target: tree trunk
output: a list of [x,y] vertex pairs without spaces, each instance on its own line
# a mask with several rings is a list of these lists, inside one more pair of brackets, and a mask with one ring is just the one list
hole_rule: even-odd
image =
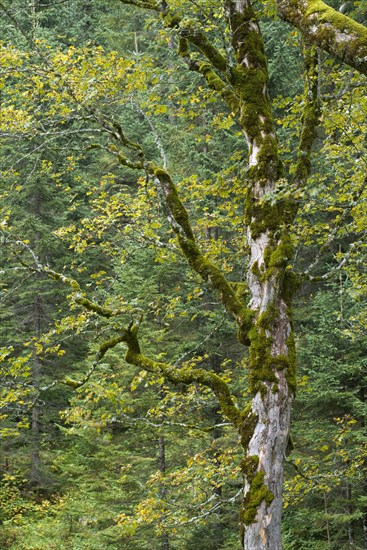
[[262,36],[250,0],[228,1],[227,6],[233,46],[237,59],[239,73],[233,83],[242,99],[239,120],[244,130],[249,150],[249,168],[245,217],[250,258],[247,280],[250,296],[249,306],[254,313],[253,326],[241,341],[250,344],[249,384],[253,396],[251,404],[244,413],[242,426],[240,430],[245,454],[243,463],[244,485],[243,509],[241,515],[242,545],[247,550],[278,550],[282,548],[280,527],[281,523],[283,467],[290,422],[290,409],[295,388],[295,354],[293,337],[291,333],[291,315],[290,304],[293,292],[288,264],[293,255],[293,250],[289,235],[289,225],[294,215],[294,209],[290,201],[277,202],[268,200],[269,195],[275,192],[279,180],[283,179],[283,169],[278,154],[278,147],[268,92],[268,72]]
[[[263,353],[259,353],[259,349],[254,341],[249,352],[254,355],[251,367],[253,371],[250,375],[255,376],[255,381],[259,388],[251,403],[251,408],[245,420],[243,432],[243,443],[246,455],[243,465],[243,471],[245,476],[242,524],[243,534],[243,547],[247,550],[278,550],[282,549],[281,536],[282,492],[283,468],[289,430],[292,397],[287,378],[287,371],[289,367],[286,362],[292,352],[289,348],[290,324],[287,317],[285,304],[281,302],[277,307],[281,313],[275,320],[272,328],[258,330],[257,337],[266,347],[271,341],[268,367]],[[262,376],[262,381],[258,373]]]
[[[41,484],[40,465],[41,467],[40,446],[40,415],[41,413],[39,404],[37,400],[33,405],[32,409],[31,430],[31,455],[30,478],[30,485],[38,489]],[[32,383],[35,388],[38,388],[40,384],[41,372],[41,364],[40,359],[35,350],[32,366]],[[34,304],[35,332],[38,338],[41,333],[41,301],[39,295],[35,295]]]
[[[163,436],[159,436],[159,469],[164,477],[166,470],[166,461],[165,444],[165,440]],[[161,546],[162,550],[169,550],[169,538],[163,527],[163,531],[161,537]],[[162,500],[165,500],[167,495],[167,490],[163,485],[160,490],[160,496]],[[161,522],[165,521],[164,520],[164,512],[161,518]]]

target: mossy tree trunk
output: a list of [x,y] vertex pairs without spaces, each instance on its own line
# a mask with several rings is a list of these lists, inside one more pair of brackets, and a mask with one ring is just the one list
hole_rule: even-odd
[[232,41],[238,62],[235,83],[236,92],[240,95],[239,120],[245,134],[249,150],[249,174],[246,210],[247,234],[250,256],[247,280],[250,296],[249,306],[254,313],[253,325],[247,335],[250,345],[250,387],[253,397],[251,405],[245,415],[241,429],[245,458],[243,462],[244,484],[243,510],[241,514],[244,549],[281,549],[281,530],[283,464],[290,423],[290,409],[295,388],[294,344],[292,339],[289,282],[285,273],[292,254],[287,228],[291,220],[293,211],[291,203],[271,203],[265,198],[275,191],[278,182],[283,175],[268,93],[268,78],[267,63],[260,29],[250,2],[227,2]]

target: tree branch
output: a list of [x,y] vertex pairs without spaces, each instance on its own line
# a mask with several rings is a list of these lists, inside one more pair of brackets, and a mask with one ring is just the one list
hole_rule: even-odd
[[353,20],[349,17],[335,10],[321,0],[277,0],[278,12],[283,19],[300,30],[303,36],[319,47],[367,76],[367,28]]
[[[344,256],[344,257],[339,264],[326,273],[320,276],[313,276],[309,275],[310,268],[299,276],[304,279],[311,282],[320,282],[325,281],[330,279],[345,266],[348,262],[353,251],[363,244],[364,241],[356,241],[350,245],[348,252]],[[313,262],[312,267],[316,264]]]
[[155,2],[152,0],[119,0],[124,4],[131,5],[135,6],[139,8],[147,9],[159,12],[161,8],[160,9],[160,4]]
[[295,183],[299,186],[304,185],[311,172],[311,157],[312,149],[316,136],[316,129],[319,123],[320,115],[320,111],[318,87],[318,77],[319,69],[318,56],[316,48],[305,44],[303,48],[305,69],[304,76],[305,85],[304,96],[304,105],[302,115],[302,126],[295,172]]
[[30,265],[21,258],[19,253],[12,251],[23,266],[32,272],[44,273],[53,279],[68,285],[72,290],[72,300],[78,305],[80,305],[89,311],[93,312],[103,317],[108,318],[115,317],[127,312],[127,308],[114,309],[103,307],[85,297],[79,284],[76,280],[53,270],[47,266],[42,265],[37,256],[30,246],[26,242],[18,240],[13,240],[2,231],[4,245],[8,243],[18,246],[29,253],[35,265]]
[[215,67],[219,72],[225,73],[229,70],[226,58],[222,55],[216,47],[210,42],[205,34],[192,26],[193,25],[186,25],[180,27],[180,36],[188,40],[192,44],[197,47],[202,54],[206,57],[213,67]]
[[341,216],[337,220],[334,226],[329,232],[329,234],[326,240],[321,246],[314,259],[305,272],[305,275],[309,276],[309,274],[317,265],[321,259],[323,254],[333,242],[338,234],[338,230],[340,229],[352,210],[358,203],[359,200],[367,186],[367,175],[363,181],[360,187],[353,195],[353,199],[351,203],[344,210]]
[[122,335],[122,340],[127,344],[128,348],[125,358],[127,362],[149,372],[163,375],[165,379],[174,384],[186,384],[197,383],[211,389],[216,396],[223,412],[236,428],[239,429],[241,425],[241,415],[235,403],[227,385],[221,377],[212,372],[187,366],[178,369],[172,365],[152,360],[141,353],[140,347],[137,336],[139,328],[139,323],[134,323],[129,326]]
[[219,292],[221,300],[225,307],[235,318],[239,327],[239,341],[243,343],[247,343],[247,334],[252,325],[253,311],[246,307],[245,303],[237,296],[233,288],[219,268],[218,268],[202,254],[196,242],[189,220],[188,213],[180,199],[175,186],[168,172],[153,165],[149,164],[147,168],[148,173],[154,177],[164,199],[164,203],[168,211],[168,219],[173,230],[176,234],[182,251],[192,269],[201,276],[204,281],[209,282],[212,288]]
[[110,339],[102,343],[97,352],[91,366],[87,372],[82,379],[78,381],[73,379],[66,375],[61,382],[75,389],[76,389],[86,384],[96,369],[99,363],[109,349],[113,348],[117,345],[125,340],[125,331],[123,334]]

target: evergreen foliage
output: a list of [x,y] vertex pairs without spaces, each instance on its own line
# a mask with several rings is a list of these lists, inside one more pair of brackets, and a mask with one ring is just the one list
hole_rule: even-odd
[[[285,467],[283,530],[283,550],[365,548],[367,539],[366,428],[366,120],[365,73],[358,60],[357,72],[337,61],[329,34],[313,37],[318,49],[309,46],[309,30],[300,33],[277,18],[275,2],[267,1],[257,8],[266,50],[251,42],[255,68],[240,66],[241,42],[236,51],[221,3],[165,3],[82,0],[59,2],[0,2],[1,186],[0,391],[0,547],[13,550],[80,549],[232,550],[238,547],[238,523],[246,530],[254,521],[261,505],[270,507],[274,498],[255,454],[245,454],[257,420],[250,408],[254,396],[277,395],[282,375],[291,394],[295,389],[293,334],[287,335],[286,352],[275,356],[271,334],[286,321],[295,326],[298,358],[298,391]],[[251,310],[251,277],[258,285],[275,284],[276,296],[265,311]],[[366,12],[362,1],[342,8],[337,1],[328,3],[365,26]],[[266,235],[264,263],[251,261],[251,249]],[[270,88],[265,100],[258,93],[266,84],[263,66],[266,51]],[[268,106],[270,96],[283,164],[279,158]],[[279,297],[287,317],[277,322],[275,300]],[[282,17],[299,26],[297,14],[280,10]],[[303,280],[294,308],[294,322],[290,314],[291,300]],[[259,163],[248,166],[259,142]],[[263,185],[276,174],[277,187]],[[243,476],[247,479],[247,494],[243,500]],[[253,123],[260,112],[261,130]],[[363,32],[353,25],[347,32]],[[242,346],[250,343],[249,357]]]

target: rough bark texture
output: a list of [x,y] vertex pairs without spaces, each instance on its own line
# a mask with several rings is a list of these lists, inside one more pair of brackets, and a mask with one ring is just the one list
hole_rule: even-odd
[[250,381],[253,398],[242,429],[242,439],[245,455],[243,463],[244,491],[242,518],[242,543],[244,548],[250,550],[270,549],[277,550],[281,548],[280,524],[281,520],[283,464],[289,430],[290,410],[294,388],[294,363],[290,347],[291,329],[289,295],[283,292],[287,264],[292,252],[285,229],[289,214],[287,205],[269,204],[265,196],[276,189],[277,182],[282,178],[282,166],[278,156],[278,149],[268,93],[268,72],[262,37],[251,3],[245,0],[241,2],[227,2],[227,7],[233,46],[238,61],[236,86],[241,96],[241,113],[239,119],[245,133],[249,149],[249,167],[248,195],[246,208],[247,236],[250,252],[250,267],[247,280],[251,298],[250,305],[255,314],[253,325],[249,332],[250,348]]

